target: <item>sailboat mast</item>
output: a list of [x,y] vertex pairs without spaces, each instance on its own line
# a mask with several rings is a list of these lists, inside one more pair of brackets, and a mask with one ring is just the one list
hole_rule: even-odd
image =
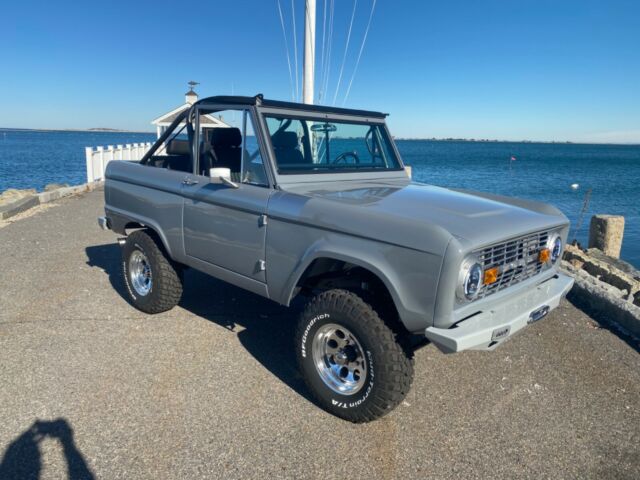
[[303,83],[303,102],[306,104],[313,104],[314,92],[315,55],[315,42],[316,20],[316,0],[305,0],[305,25],[304,48]]

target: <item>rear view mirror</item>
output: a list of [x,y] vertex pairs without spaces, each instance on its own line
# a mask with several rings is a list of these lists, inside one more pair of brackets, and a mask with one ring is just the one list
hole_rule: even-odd
[[337,127],[335,124],[325,123],[318,123],[311,125],[310,129],[314,132],[324,132],[324,133],[337,131]]

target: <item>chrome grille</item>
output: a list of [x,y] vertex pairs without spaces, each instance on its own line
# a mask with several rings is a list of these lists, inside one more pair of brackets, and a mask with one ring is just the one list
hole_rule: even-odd
[[491,284],[482,286],[476,298],[483,298],[531,277],[539,273],[543,268],[543,264],[539,260],[539,251],[546,247],[549,236],[548,230],[512,239],[502,243],[492,245],[475,251],[474,253],[485,270],[498,266],[498,276],[497,281]]

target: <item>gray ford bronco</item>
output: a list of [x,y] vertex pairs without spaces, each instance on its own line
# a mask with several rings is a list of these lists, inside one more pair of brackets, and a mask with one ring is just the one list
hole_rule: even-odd
[[177,116],[142,160],[109,162],[105,177],[105,217],[98,219],[101,226],[122,235],[123,273],[132,305],[150,314],[171,310],[181,300],[184,268],[193,268],[287,306],[298,296],[309,299],[300,317],[295,344],[300,370],[318,403],[329,412],[356,423],[380,418],[400,403],[409,390],[413,375],[413,350],[429,341],[448,353],[471,349],[491,350],[557,306],[573,282],[556,269],[568,231],[568,219],[555,207],[535,202],[411,182],[381,113],[267,100],[257,97],[221,96],[202,99]]

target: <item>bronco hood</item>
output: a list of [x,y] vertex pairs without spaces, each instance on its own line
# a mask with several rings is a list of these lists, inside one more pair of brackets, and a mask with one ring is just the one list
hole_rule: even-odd
[[420,231],[424,229],[442,229],[461,240],[469,247],[478,247],[519,235],[568,224],[566,217],[554,207],[541,203],[477,192],[456,190],[416,183],[380,182],[365,183],[343,182],[330,184],[324,183],[287,186],[286,191],[308,198],[298,212],[303,222],[305,217],[316,225],[416,248],[424,249],[423,236]]

